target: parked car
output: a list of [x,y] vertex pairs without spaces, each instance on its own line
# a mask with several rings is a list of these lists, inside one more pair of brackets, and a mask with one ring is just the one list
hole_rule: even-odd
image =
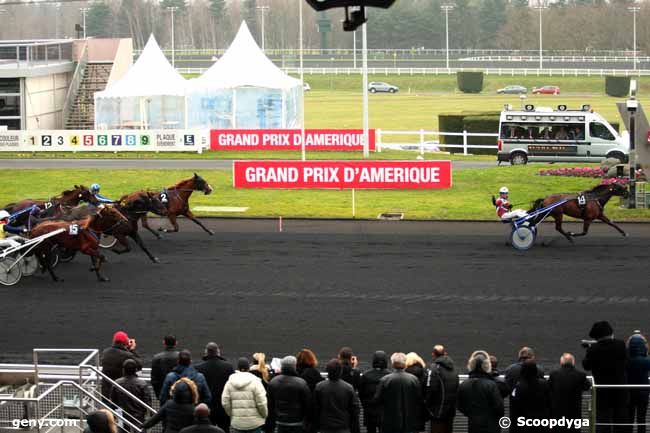
[[310,85],[308,84],[310,83],[304,82],[303,83],[303,89],[306,93],[306,91],[310,91],[311,89]]
[[497,94],[526,94],[527,92],[527,88],[519,85],[511,85],[497,90]]
[[371,82],[370,84],[369,82],[368,90],[372,93],[381,92],[385,92],[394,93],[400,90],[399,89],[398,87],[384,82]]
[[544,86],[540,87],[535,87],[532,89],[532,93],[535,94],[551,94],[556,95],[560,94],[560,88],[557,86]]

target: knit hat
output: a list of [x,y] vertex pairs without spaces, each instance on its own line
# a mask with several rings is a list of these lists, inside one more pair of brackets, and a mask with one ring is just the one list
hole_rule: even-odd
[[129,341],[129,338],[127,333],[123,331],[117,331],[113,336],[113,343],[116,344],[120,344],[127,345]]
[[589,334],[589,337],[598,340],[604,337],[607,337],[613,335],[614,331],[610,324],[606,321],[600,321],[595,323],[594,323]]

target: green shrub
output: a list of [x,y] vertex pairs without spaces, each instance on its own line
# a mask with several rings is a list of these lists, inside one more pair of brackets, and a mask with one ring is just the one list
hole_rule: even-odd
[[[463,120],[463,128],[469,133],[497,133],[499,129],[499,115],[485,115],[481,116],[466,116]],[[497,145],[497,137],[478,137],[470,136],[468,139],[468,145]],[[473,154],[496,154],[496,149],[487,149],[473,148],[468,151]],[[461,139],[462,144],[462,136]]]
[[607,76],[605,82],[605,90],[607,95],[617,97],[622,97],[627,96],[629,92],[630,82],[630,77],[611,76]]
[[457,82],[458,88],[461,92],[466,93],[480,93],[483,88],[483,72],[457,72]]
[[[481,112],[466,111],[459,113],[443,113],[439,114],[439,132],[451,132],[462,133],[464,129],[470,132],[496,132],[498,128],[500,112]],[[463,136],[440,136],[440,140],[441,144],[463,144]],[[470,125],[466,125],[466,119],[473,118],[484,120],[490,119],[485,125],[486,129],[476,129],[478,126],[471,125],[472,130],[466,128]],[[477,141],[488,139],[487,137],[468,137],[468,144],[472,142],[472,138],[478,144],[484,144]],[[449,151],[454,152],[462,151],[462,149],[450,148]],[[495,121],[497,126],[493,126]]]

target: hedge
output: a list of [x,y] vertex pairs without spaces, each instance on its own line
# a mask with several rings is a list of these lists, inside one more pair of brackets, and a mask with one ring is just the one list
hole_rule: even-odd
[[612,76],[606,76],[605,83],[605,91],[607,95],[617,97],[623,97],[629,94],[630,81],[630,77]]
[[457,82],[458,88],[461,92],[466,93],[480,93],[483,88],[483,72],[457,72]]

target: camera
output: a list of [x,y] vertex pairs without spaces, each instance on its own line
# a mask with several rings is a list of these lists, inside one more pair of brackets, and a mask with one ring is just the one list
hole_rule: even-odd
[[587,349],[597,342],[596,340],[581,340],[580,345],[585,349]]

